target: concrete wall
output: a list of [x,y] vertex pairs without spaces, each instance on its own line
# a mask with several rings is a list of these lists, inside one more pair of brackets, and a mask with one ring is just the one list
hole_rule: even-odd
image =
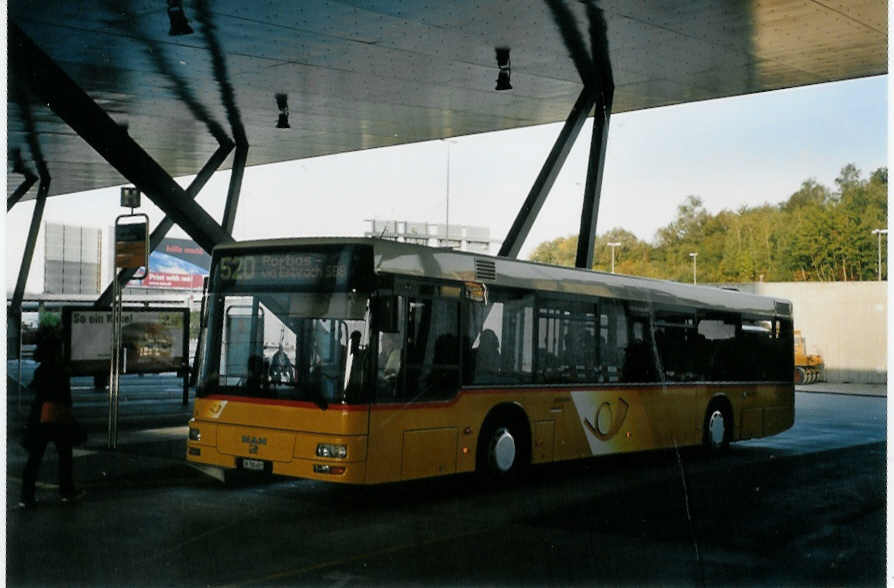
[[794,327],[806,337],[807,353],[822,355],[825,365],[827,382],[887,383],[887,282],[866,282],[793,282],[744,284],[739,286],[742,291],[750,291],[762,295],[786,298],[792,301],[794,309]]

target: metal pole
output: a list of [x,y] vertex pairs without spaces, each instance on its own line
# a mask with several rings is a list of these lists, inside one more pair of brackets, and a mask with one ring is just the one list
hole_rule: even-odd
[[450,143],[448,140],[447,145],[446,177],[445,216],[445,234],[447,241],[448,248],[450,243],[449,234],[449,205],[450,183]]
[[588,269],[592,269],[595,238],[605,159],[606,150],[613,96],[613,88],[610,84],[598,93],[596,99],[592,133],[586,181],[582,206],[577,250],[575,262],[575,267]]
[[17,341],[18,349],[17,374],[18,390],[17,409],[20,414],[22,411],[22,369],[22,352],[23,348],[22,339],[22,315],[21,310],[16,312],[17,328]]
[[[116,326],[117,322],[116,311],[119,298],[119,288],[117,279],[113,279],[113,296],[111,308],[111,319],[112,339],[110,354],[109,388],[108,407],[109,412],[107,432],[107,444],[109,449],[116,449],[117,437],[114,428],[115,389],[118,383],[117,372],[117,331]],[[113,264],[113,273],[117,273],[117,266]]]
[[622,245],[620,242],[610,242],[606,244],[611,248],[611,273],[614,274],[615,272],[615,247]]
[[25,171],[26,178],[25,179],[7,200],[7,211],[9,212],[13,206],[21,200],[21,199],[28,191],[38,179],[36,175],[26,170]]
[[29,275],[37,238],[39,233],[50,183],[49,177],[41,178],[27,239],[11,304],[13,310],[20,312],[27,281]]
[[231,170],[230,183],[221,226],[228,235],[232,235],[238,206],[245,166],[246,164],[248,147],[247,143],[237,141]]
[[692,252],[689,254],[691,258],[692,256],[693,264],[693,284],[695,285],[697,284],[696,273],[696,260],[698,253],[696,252]]
[[871,234],[877,234],[878,238],[878,281],[882,281],[882,259],[881,252],[882,244],[881,246],[882,234],[887,235],[888,231],[887,229],[874,229]]

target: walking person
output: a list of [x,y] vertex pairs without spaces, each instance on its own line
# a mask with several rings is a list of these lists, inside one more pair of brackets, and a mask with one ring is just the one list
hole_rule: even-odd
[[34,357],[39,363],[30,386],[34,397],[26,426],[25,445],[29,455],[22,477],[22,491],[19,507],[27,509],[36,506],[35,487],[41,462],[47,446],[52,441],[55,445],[58,456],[58,479],[61,502],[71,502],[77,498],[73,480],[72,447],[76,441],[75,437],[79,428],[72,417],[72,401],[68,370],[64,364],[62,340],[57,328],[46,326],[39,331]]

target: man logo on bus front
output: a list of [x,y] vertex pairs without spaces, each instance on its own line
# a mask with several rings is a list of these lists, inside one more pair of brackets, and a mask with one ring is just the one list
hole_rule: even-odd
[[243,444],[244,443],[249,445],[249,454],[257,454],[259,451],[259,445],[267,445],[267,439],[264,437],[258,437],[247,435],[243,435],[241,439]]
[[599,405],[595,412],[592,423],[589,419],[585,419],[584,422],[588,429],[601,441],[607,441],[614,437],[618,432],[623,424],[628,411],[629,405],[623,398],[619,398],[617,404],[617,410],[613,411],[609,402],[604,402]]

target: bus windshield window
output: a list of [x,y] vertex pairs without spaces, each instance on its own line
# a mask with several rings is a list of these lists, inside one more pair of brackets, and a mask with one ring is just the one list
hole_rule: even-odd
[[200,393],[314,402],[323,407],[331,403],[355,403],[364,401],[368,342],[367,298],[353,293],[303,293],[255,292],[248,295],[212,296],[208,336]]

